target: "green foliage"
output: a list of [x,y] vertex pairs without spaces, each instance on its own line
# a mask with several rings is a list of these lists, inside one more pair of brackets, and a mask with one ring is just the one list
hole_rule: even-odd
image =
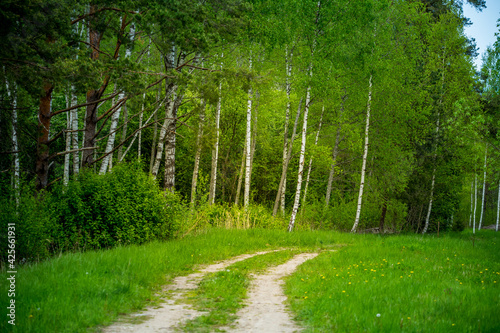
[[111,247],[121,244],[140,244],[155,239],[168,239],[178,227],[176,216],[182,210],[180,201],[174,194],[161,192],[153,179],[142,171],[139,163],[118,165],[109,173],[102,176],[98,176],[90,172],[84,172],[80,174],[77,180],[70,182],[66,189],[63,185],[52,191],[48,204],[56,226],[52,232],[54,239],[54,248],[58,250],[81,249],[91,249]]

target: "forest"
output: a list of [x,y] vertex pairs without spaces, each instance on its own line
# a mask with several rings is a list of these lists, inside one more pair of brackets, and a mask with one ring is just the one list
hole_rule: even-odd
[[[44,259],[62,251],[97,249],[179,237],[207,225],[231,228],[275,228],[289,231],[319,229],[352,232],[431,233],[498,226],[500,202],[500,112],[500,37],[486,52],[479,72],[472,63],[478,55],[474,41],[463,33],[468,22],[461,9],[465,1],[425,0],[305,0],[207,0],[203,1],[163,0],[18,1],[4,0],[0,4],[0,78],[0,225],[6,238],[8,226],[15,225],[17,262]],[[485,0],[467,0],[479,10],[485,7]],[[7,261],[7,242],[1,244],[1,262]]]

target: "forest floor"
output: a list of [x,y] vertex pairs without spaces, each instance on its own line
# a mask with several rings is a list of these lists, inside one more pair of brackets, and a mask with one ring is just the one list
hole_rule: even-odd
[[[251,274],[252,279],[249,288],[245,306],[236,313],[236,321],[232,325],[218,328],[228,332],[295,332],[300,331],[300,327],[293,321],[285,306],[286,298],[283,291],[283,278],[293,273],[297,267],[306,261],[316,257],[319,253],[301,253],[294,256],[283,264],[272,267],[261,274]],[[171,284],[165,287],[168,297],[164,298],[160,306],[147,308],[143,311],[122,318],[114,324],[105,328],[103,332],[108,333],[135,332],[139,333],[154,332],[179,332],[187,322],[208,313],[204,311],[200,311],[187,301],[188,294],[197,288],[204,277],[211,273],[221,272],[233,264],[260,255],[284,250],[279,250],[258,252],[251,254],[244,254],[210,265],[198,268],[197,272],[188,275],[175,278]]]

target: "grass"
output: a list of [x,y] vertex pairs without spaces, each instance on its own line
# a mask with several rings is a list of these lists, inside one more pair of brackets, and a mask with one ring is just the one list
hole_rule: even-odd
[[[500,234],[487,230],[478,232],[473,245],[470,232],[443,235],[439,239],[434,235],[410,235],[388,236],[342,234],[330,231],[289,233],[273,230],[213,230],[180,240],[83,253],[65,254],[43,262],[19,267],[16,282],[16,327],[9,326],[4,318],[0,323],[0,332],[85,332],[94,331],[116,320],[120,314],[127,314],[158,302],[157,292],[177,275],[188,275],[199,264],[206,264],[244,253],[288,247],[315,249],[330,249],[339,244],[348,244],[334,252],[324,251],[318,257],[303,264],[286,282],[286,290],[292,310],[308,332],[351,331],[385,332],[400,331],[466,332],[470,331],[491,332],[500,331],[498,308],[500,301]],[[213,329],[230,323],[246,292],[249,273],[286,261],[290,251],[283,251],[234,264],[226,271],[207,276],[191,301],[211,312],[200,323],[190,322],[192,329]],[[6,271],[0,271],[0,303],[4,309],[8,301]]]
[[281,264],[289,260],[295,255],[301,252],[301,250],[296,249],[294,250],[286,250],[259,255],[234,264],[222,271],[209,274],[204,277],[199,286],[190,296],[190,301],[200,310],[210,312],[206,315],[203,315],[187,322],[183,330],[190,332],[209,332],[221,326],[225,326],[231,324],[236,318],[235,313],[243,306],[242,302],[246,296],[247,290],[251,279],[250,274],[264,271],[269,267]]
[[286,291],[293,311],[306,328],[305,332],[400,332],[500,332],[500,318],[498,314],[500,298],[500,236],[492,231],[482,231],[477,234],[473,247],[470,233],[450,234],[441,237],[412,235],[389,236],[363,235],[356,237],[351,245],[333,253],[324,252],[316,259],[304,263],[295,274],[286,280]]
[[[328,233],[289,233],[274,230],[227,230],[216,229],[194,236],[162,243],[156,242],[141,246],[130,246],[98,251],[65,254],[40,263],[20,266],[16,278],[16,326],[10,326],[4,318],[0,322],[0,332],[88,332],[88,328],[95,328],[111,323],[121,314],[127,314],[153,304],[158,301],[157,291],[176,276],[189,274],[197,264],[204,264],[241,254],[287,246],[312,246],[335,243],[336,234]],[[0,271],[0,305],[5,309],[9,301],[7,295],[8,285],[6,270]]]

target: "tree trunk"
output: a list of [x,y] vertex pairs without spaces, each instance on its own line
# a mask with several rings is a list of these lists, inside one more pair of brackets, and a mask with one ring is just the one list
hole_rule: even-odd
[[196,199],[197,182],[198,178],[199,170],[199,164],[201,155],[201,151],[202,147],[201,144],[201,140],[203,136],[203,129],[205,113],[206,103],[203,99],[202,102],[202,109],[200,113],[200,117],[199,126],[196,144],[195,162],[193,172],[192,182],[191,195],[191,206],[194,207]]
[[49,160],[49,144],[50,146],[49,134],[51,122],[51,98],[53,87],[52,83],[45,82],[43,86],[43,92],[40,99],[38,121],[38,129],[37,152],[36,167],[35,171],[36,175],[36,187],[37,191],[40,191],[48,186]]
[[[287,166],[288,148],[288,130],[290,114],[291,100],[290,102],[291,88],[291,76],[292,70],[293,48],[288,54],[288,47],[287,45],[285,54],[286,72],[286,88],[287,100],[285,120],[284,131],[283,153],[282,172],[282,176],[284,173],[284,178],[281,186],[278,192],[280,195],[280,209],[284,217],[285,211],[285,203],[286,181]],[[277,214],[273,212],[273,217]]]
[[[306,183],[304,189],[304,194],[302,202],[302,209],[304,208],[306,201],[307,192],[309,183],[312,166],[313,159],[311,156],[309,163],[309,165],[306,179]],[[317,145],[322,124],[322,120],[324,112],[324,106],[323,106],[318,128],[317,135],[316,133],[315,144],[313,145],[317,146]]]
[[[273,216],[276,216],[280,202],[281,201],[283,203],[285,195],[286,183],[286,176],[292,152],[293,144],[296,134],[297,127],[300,116],[301,110],[301,106],[303,99],[299,103],[295,119],[294,126],[289,145],[287,148],[287,156],[284,164],[283,165],[282,172],[278,189],[273,210]],[[282,212],[284,215],[284,203],[281,208],[283,208]]]
[[[109,170],[111,170],[111,165],[112,161],[113,153],[109,153],[113,150],[115,138],[121,111],[123,104],[112,114],[110,128],[110,134],[108,137],[107,143],[104,154],[107,155],[103,158],[100,169],[99,174],[104,175],[107,171],[109,165]],[[115,100],[113,97],[112,101],[112,105],[115,105]],[[125,96],[120,94],[119,101]],[[115,93],[116,91],[116,83],[115,85]]]
[[[65,133],[65,151],[70,151],[71,149],[71,143],[72,135],[71,131],[72,125],[71,113],[67,111],[66,116],[67,120],[67,124],[66,128],[67,130]],[[66,187],[68,185],[70,172],[70,159],[71,155],[69,154],[65,154],[64,159],[63,183]],[[72,96],[70,91],[69,93],[70,96],[66,95],[66,108],[69,108],[71,103]]]
[[[253,92],[251,86],[248,91],[247,112],[246,133],[245,144],[246,156],[245,179],[244,202],[244,207],[246,211],[248,209],[250,192],[250,180],[251,166],[250,168],[251,160],[251,131],[252,109],[252,102]],[[250,54],[249,69],[252,70],[252,58]]]
[[365,139],[363,159],[362,165],[360,185],[355,221],[351,232],[356,232],[357,227],[359,223],[362,203],[362,199],[365,179],[366,167],[367,158],[369,145],[369,126],[371,105],[372,93],[372,76],[370,73],[369,85],[369,89],[367,107],[367,113],[365,131]]
[[[329,177],[327,185],[327,190],[325,200],[325,208],[329,206],[331,195],[332,190],[333,180],[338,153],[338,151],[341,139],[340,140],[340,135],[342,127],[342,123],[340,122],[339,123],[336,134],[336,139],[332,154],[332,162],[330,170]],[[344,109],[344,101],[347,95],[343,95],[342,99],[339,118],[341,121]]]
[[[308,113],[310,105],[310,97],[311,87],[309,86],[306,93],[306,101],[304,113],[302,133],[302,140],[300,153],[298,175],[297,186],[295,196],[294,203],[288,228],[289,233],[293,230],[298,209],[299,205],[302,181],[305,155],[306,140],[307,128],[307,123]],[[312,64],[310,74],[312,77]]]
[[382,212],[380,220],[379,228],[379,232],[381,235],[384,231],[384,227],[387,210],[387,200],[385,197],[383,200]]
[[256,147],[257,126],[258,116],[259,98],[260,96],[258,91],[256,91],[256,103],[253,114],[253,124],[252,139],[251,143],[250,164],[250,178],[249,182],[251,185],[251,179],[253,168],[253,164]]
[[[72,149],[76,151],[73,152],[73,174],[78,174],[80,165],[79,154],[78,148],[79,150],[79,136],[78,132],[79,128],[78,109],[76,108],[70,111],[72,122],[71,131],[72,129]],[[74,86],[71,87],[72,95],[71,106],[74,106],[78,104],[78,99],[76,90]]]
[[165,190],[167,190],[173,193],[175,189],[175,160],[176,138],[177,116],[177,112],[183,98],[183,93],[180,94],[174,93],[173,107],[169,109],[171,113],[167,115],[167,119],[169,119],[166,136],[165,159],[164,186]]
[[484,166],[483,189],[482,192],[482,202],[480,218],[478,229],[479,230],[481,230],[482,226],[483,216],[485,208],[484,206],[485,204],[485,199],[486,181],[487,161],[487,149],[488,147],[486,143],[485,153]]
[[[210,205],[214,204],[215,200],[216,192],[217,174],[218,158],[219,149],[220,131],[220,118],[222,98],[221,91],[222,87],[219,81],[219,96],[217,105],[215,118],[216,130],[216,140],[213,147],[212,152],[211,179],[210,177],[209,203]],[[221,66],[222,69],[222,63]]]
[[473,222],[473,234],[475,234],[476,224],[476,218],[477,200],[477,174],[475,174],[475,190],[474,205]]
[[241,192],[242,181],[244,170],[246,158],[246,146],[245,146],[243,151],[241,164],[239,173],[238,178],[238,182],[236,195],[235,200],[235,205],[238,206],[239,204],[239,200]]
[[471,184],[471,206],[469,222],[469,227],[471,227],[473,210],[474,194],[474,181],[472,181]]
[[497,203],[497,213],[496,224],[495,231],[498,232],[499,223],[500,213],[500,181],[499,183],[499,187]]
[[[155,160],[156,152],[156,143],[158,128],[158,119],[157,112],[155,112],[154,119],[155,120],[154,125],[152,147],[151,151],[150,162],[150,166],[149,170],[152,175],[153,172],[153,168]],[[161,83],[158,88],[157,97],[156,103],[157,102],[158,104],[161,97]]]
[[11,88],[7,79],[6,81],[7,94],[12,107],[12,149],[14,153],[12,154],[14,170],[13,179],[14,196],[17,208],[19,205],[20,191],[20,163],[18,149],[19,151],[18,134],[18,129],[17,98],[17,94],[15,84]]
[[142,106],[141,113],[139,117],[139,123],[138,142],[138,158],[140,161],[141,157],[141,153],[142,137],[142,132],[143,120],[145,104],[146,93],[144,93],[143,96],[143,101]]

